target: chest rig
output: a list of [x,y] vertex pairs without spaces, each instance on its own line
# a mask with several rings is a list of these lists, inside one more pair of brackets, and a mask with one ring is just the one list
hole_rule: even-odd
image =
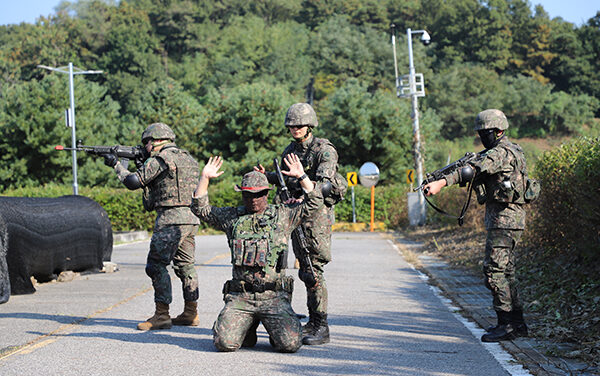
[[275,240],[275,234],[278,220],[275,206],[269,205],[263,214],[250,214],[240,216],[233,226],[232,237],[230,241],[231,259],[231,263],[235,266],[260,267],[264,272],[268,268],[275,268],[280,255],[288,244],[277,244]]
[[482,203],[488,200],[503,203],[510,203],[525,204],[525,192],[527,177],[526,163],[522,149],[518,145],[511,143],[506,143],[497,147],[502,147],[512,156],[511,165],[512,169],[508,171],[495,174],[488,177],[483,181],[484,190],[488,193],[481,200],[478,192],[478,202]]

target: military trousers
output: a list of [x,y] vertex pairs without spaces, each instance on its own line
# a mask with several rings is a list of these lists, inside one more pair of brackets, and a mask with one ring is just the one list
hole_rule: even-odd
[[[334,222],[333,215],[333,208],[323,206],[314,216],[307,220],[302,224],[308,245],[310,258],[315,272],[315,276],[318,283],[315,287],[306,289],[307,293],[307,305],[309,312],[318,312],[323,314],[327,314],[328,304],[328,292],[326,282],[324,275],[324,268],[327,263],[331,261],[331,228]],[[302,260],[302,252],[304,252],[294,237],[292,237],[292,244],[295,255],[298,260]]]
[[483,263],[483,269],[486,287],[491,290],[493,298],[493,307],[495,311],[500,311],[509,312],[515,310],[521,310],[522,308],[517,289],[515,275],[515,248],[524,230],[494,229],[489,229],[487,235],[485,249],[485,255]]
[[248,331],[257,321],[261,322],[269,334],[272,344],[280,352],[296,352],[301,346],[302,333],[301,324],[290,304],[291,294],[284,291],[266,291],[262,293],[227,293],[224,297],[225,305],[213,326],[213,341],[216,348],[220,351],[234,351],[240,348]]
[[172,300],[172,292],[171,279],[168,272],[167,267],[172,262],[176,276],[181,280],[183,292],[184,301],[197,301],[199,296],[197,273],[194,266],[195,260],[195,236],[198,230],[199,225],[167,225],[155,227],[152,237],[146,265],[146,274],[151,278],[155,294],[155,302],[167,304],[171,304]]

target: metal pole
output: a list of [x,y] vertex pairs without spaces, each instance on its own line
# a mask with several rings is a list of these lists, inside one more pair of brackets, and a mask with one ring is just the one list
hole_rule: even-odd
[[353,223],[356,223],[356,216],[355,201],[355,197],[354,186],[352,186],[351,189],[351,197],[352,203],[353,219]]
[[[413,120],[413,136],[414,152],[415,168],[417,172],[417,182],[420,184],[423,180],[423,174],[422,159],[420,149],[419,113],[418,110],[418,99],[416,93],[416,87],[415,70],[413,61],[412,40],[412,33],[410,27],[407,30],[408,49],[409,57],[409,80],[412,104],[412,112],[411,116]],[[425,207],[424,195],[420,191],[419,197],[420,225],[424,224],[426,216]]]
[[375,194],[374,189],[375,191],[375,186],[371,186],[371,213],[370,228],[370,232],[374,232],[374,216]]
[[[45,69],[62,73],[69,75],[69,87],[70,107],[66,115],[67,121],[67,125],[71,126],[72,142],[72,159],[73,181],[73,194],[78,196],[77,162],[77,158],[75,149],[76,147],[76,137],[75,114],[74,85],[73,76],[77,74],[100,74],[104,72],[98,70],[90,71],[84,71],[78,68],[76,72],[74,72],[74,68],[72,62],[69,62],[67,67],[51,67],[43,65],[37,65],[38,68]],[[68,70],[64,69],[68,67]]]
[[392,36],[393,54],[394,62],[396,90],[396,95],[400,97],[399,78],[398,74],[397,57],[396,51],[395,32],[395,25],[393,24],[391,25],[392,31]]
[[72,141],[72,160],[73,182],[73,194],[78,196],[78,187],[77,166],[76,143],[76,133],[75,110],[74,90],[73,77],[73,66],[72,62],[69,62],[69,85],[70,103],[70,107],[72,118],[72,125],[71,129]]

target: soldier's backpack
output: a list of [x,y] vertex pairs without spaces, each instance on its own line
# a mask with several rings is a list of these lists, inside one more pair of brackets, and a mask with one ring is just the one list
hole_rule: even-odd
[[528,177],[526,180],[526,185],[524,195],[524,199],[526,203],[530,203],[535,201],[539,196],[541,189],[540,183],[538,180],[534,179]]

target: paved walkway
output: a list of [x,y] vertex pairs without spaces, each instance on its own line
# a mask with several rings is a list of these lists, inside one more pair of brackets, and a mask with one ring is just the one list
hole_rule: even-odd
[[[422,243],[410,241],[400,235],[394,235],[394,243],[403,250],[409,251],[417,255],[420,265],[419,269],[430,277],[430,281],[441,289],[444,294],[449,298],[460,308],[463,315],[475,321],[482,329],[496,324],[496,316],[491,305],[491,295],[483,283],[481,277],[472,275],[467,272],[453,268],[441,259],[425,253]],[[544,344],[532,338],[519,338],[513,341],[506,341],[501,343],[510,353],[533,373],[537,375],[600,375],[600,370],[589,369],[588,365],[571,360],[547,356]]]
[[[496,344],[482,344],[465,322],[423,279],[423,275],[408,264],[389,238],[381,233],[334,233],[332,253],[334,261],[325,267],[329,291],[329,322],[331,330],[331,343],[321,346],[304,346],[295,354],[283,354],[273,351],[264,328],[259,326],[257,346],[232,353],[218,353],[212,343],[211,327],[223,305],[221,290],[224,281],[232,277],[225,235],[197,236],[197,264],[200,287],[200,325],[196,327],[175,327],[170,330],[140,332],[135,329],[136,323],[148,317],[153,309],[153,296],[150,281],[144,272],[148,241],[117,246],[113,252],[113,260],[120,267],[118,272],[81,275],[69,282],[41,284],[35,294],[14,296],[0,307],[0,375],[111,375],[115,374],[176,375],[316,375],[408,375],[447,375],[500,376],[529,374]],[[292,305],[297,313],[306,313],[306,293],[298,279]],[[178,315],[183,306],[179,281],[174,280],[174,299],[171,312]],[[297,275],[297,270],[290,269],[288,274]]]

